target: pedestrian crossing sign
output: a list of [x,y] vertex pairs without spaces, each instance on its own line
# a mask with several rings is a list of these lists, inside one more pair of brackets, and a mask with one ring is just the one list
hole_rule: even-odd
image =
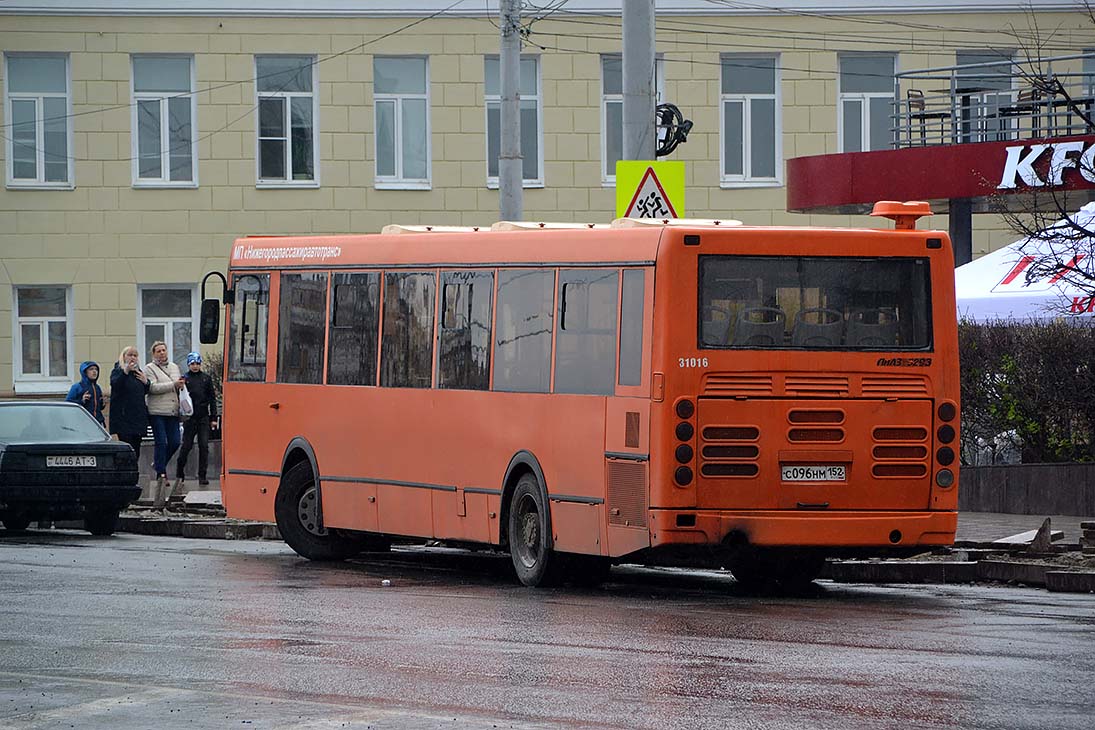
[[616,217],[645,218],[684,218],[684,161],[621,161],[616,164]]

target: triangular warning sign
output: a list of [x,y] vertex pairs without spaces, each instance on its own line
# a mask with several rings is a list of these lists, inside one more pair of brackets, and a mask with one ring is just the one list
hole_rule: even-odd
[[626,209],[623,217],[638,218],[676,218],[677,214],[670,200],[652,167],[648,167],[645,172],[631,200]]

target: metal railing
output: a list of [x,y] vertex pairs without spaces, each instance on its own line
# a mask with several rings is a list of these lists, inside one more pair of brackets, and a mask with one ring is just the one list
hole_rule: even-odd
[[1092,72],[1095,53],[1025,60],[1006,60],[901,72],[895,75],[893,110],[892,142],[894,148],[993,141],[1028,140],[1095,133],[1095,76]]

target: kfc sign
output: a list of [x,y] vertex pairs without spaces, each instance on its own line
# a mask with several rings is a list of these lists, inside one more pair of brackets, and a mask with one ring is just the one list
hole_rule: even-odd
[[1063,184],[1066,171],[1075,168],[1082,179],[1095,184],[1095,143],[1085,146],[1083,141],[1076,140],[1065,142],[1007,146],[1006,159],[1000,183],[996,189],[1010,190],[1019,188],[1021,184],[1030,187],[1055,187]]

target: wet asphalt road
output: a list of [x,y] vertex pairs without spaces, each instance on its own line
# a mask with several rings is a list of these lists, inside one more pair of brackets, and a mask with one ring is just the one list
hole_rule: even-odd
[[724,574],[616,568],[611,583],[600,589],[527,590],[510,579],[504,557],[441,550],[402,551],[335,566],[306,563],[281,543],[206,541],[124,535],[98,539],[74,532],[32,532],[17,537],[0,531],[0,728],[377,728],[875,728],[1090,728],[1095,710],[1095,596],[1052,594],[1032,589],[983,586],[875,587],[821,583],[807,596],[747,596]]

